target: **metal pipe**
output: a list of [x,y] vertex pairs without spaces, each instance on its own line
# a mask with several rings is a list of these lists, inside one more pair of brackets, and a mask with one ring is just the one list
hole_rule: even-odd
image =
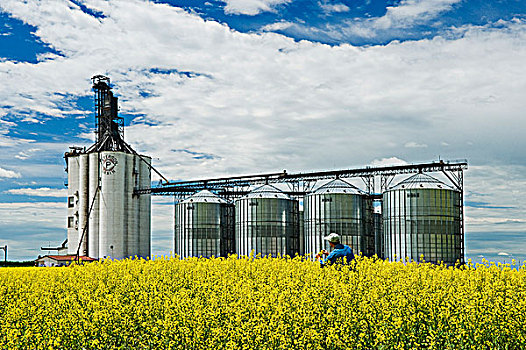
[[[82,235],[77,248],[76,257],[76,261],[78,264],[79,260],[79,254],[82,242],[83,239],[85,234],[88,227],[88,225],[86,225],[83,230]],[[93,208],[95,201],[97,197],[98,192],[100,189],[100,187],[97,187],[96,191],[93,198],[89,211],[87,216],[90,217],[91,212]]]
[[137,156],[147,165],[150,170],[152,170],[158,175],[165,181],[165,184],[169,184],[170,182],[156,169],[151,165],[151,160],[147,159],[139,154],[128,144],[123,140],[122,139],[122,143],[128,147],[130,152]]

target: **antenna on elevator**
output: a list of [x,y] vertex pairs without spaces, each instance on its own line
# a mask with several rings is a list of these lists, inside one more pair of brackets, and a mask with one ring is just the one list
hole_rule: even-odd
[[95,95],[94,99],[95,105],[95,143],[85,151],[87,153],[109,151],[113,152],[120,151],[125,153],[137,155],[143,161],[147,164],[148,168],[155,172],[162,180],[165,184],[169,182],[158,170],[151,166],[150,161],[146,161],[144,157],[140,155],[128,144],[124,140],[124,118],[118,116],[118,98],[113,95],[109,77],[102,75],[96,75],[91,78],[93,84],[92,87]]
[[127,153],[131,153],[124,141],[124,118],[118,116],[118,98],[114,96],[111,90],[110,78],[103,75],[96,75],[91,78],[93,85],[95,108],[95,144],[92,148],[92,151],[122,151]]

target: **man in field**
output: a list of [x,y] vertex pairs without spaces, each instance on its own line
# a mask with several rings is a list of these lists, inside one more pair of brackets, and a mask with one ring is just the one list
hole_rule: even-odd
[[[341,244],[339,235],[335,233],[330,233],[328,236],[324,237],[324,240],[328,241],[332,251],[330,253],[324,250],[316,255],[316,259],[320,261],[322,267],[336,263],[341,264],[349,264],[354,258],[354,254],[351,248],[347,245]],[[328,256],[324,259],[322,259],[323,256]]]

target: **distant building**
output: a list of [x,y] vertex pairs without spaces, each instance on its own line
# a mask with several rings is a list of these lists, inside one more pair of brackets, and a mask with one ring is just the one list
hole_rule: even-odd
[[[76,255],[46,255],[41,257],[40,257],[35,260],[35,265],[41,267],[67,266],[71,264],[72,261],[75,261]],[[92,262],[97,260],[90,257],[85,256],[81,256],[78,258],[84,262]]]

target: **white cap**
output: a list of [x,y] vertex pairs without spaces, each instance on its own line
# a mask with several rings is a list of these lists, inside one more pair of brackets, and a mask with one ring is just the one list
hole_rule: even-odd
[[329,235],[323,238],[323,239],[328,241],[332,243],[339,243],[340,241],[340,236],[338,234],[334,233],[330,233]]

